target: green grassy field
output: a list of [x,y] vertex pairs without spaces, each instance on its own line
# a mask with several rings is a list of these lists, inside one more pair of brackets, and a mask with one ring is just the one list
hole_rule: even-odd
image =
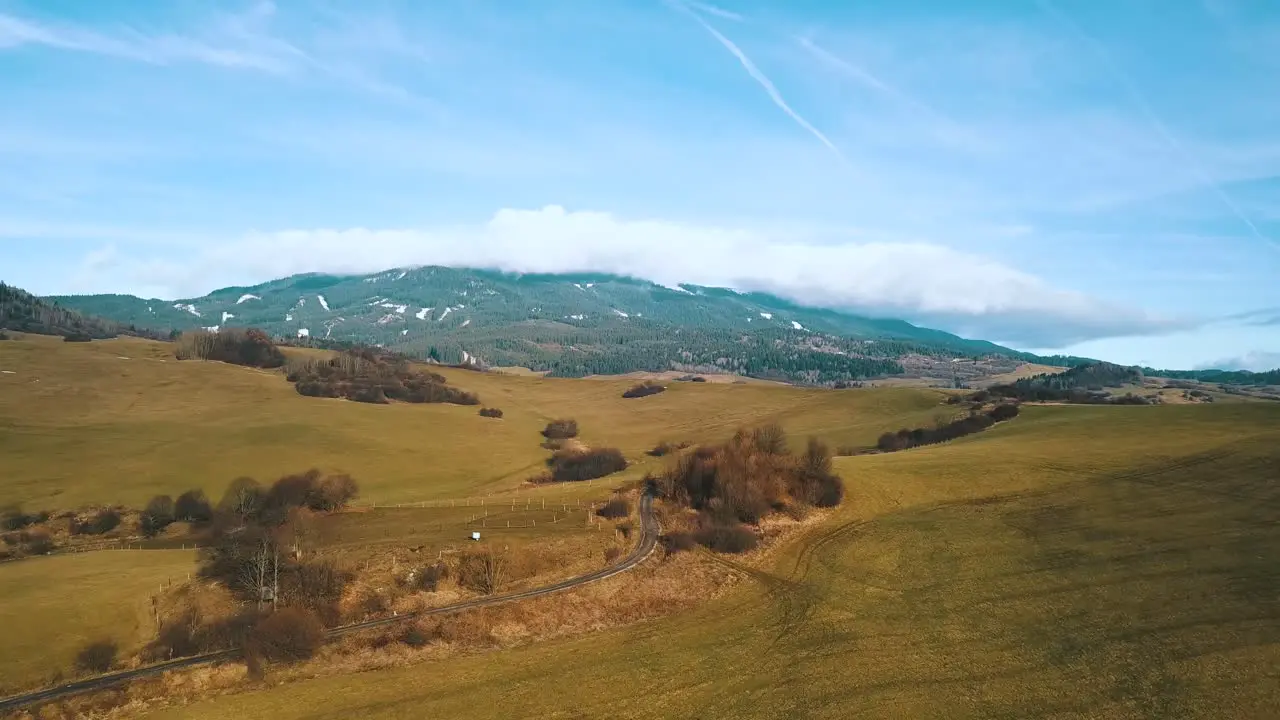
[[833,518],[782,549],[769,575],[697,610],[603,633],[417,666],[286,684],[153,714],[159,718],[216,718],[623,717],[1186,718],[1272,716],[1280,697],[1280,413],[1280,405],[1239,404],[1213,406],[1028,408],[1017,420],[947,445],[837,461],[851,494]]
[[194,568],[194,552],[177,550],[150,551],[110,551],[52,556],[0,564],[0,667],[0,694],[48,683],[57,673],[71,673],[76,653],[89,642],[110,637],[120,644],[122,656],[152,638],[151,597],[159,592],[161,583],[182,581]]
[[445,369],[450,383],[479,393],[485,405],[504,409],[502,421],[478,417],[476,407],[396,404],[381,406],[299,396],[281,374],[216,363],[173,360],[171,345],[127,338],[89,343],[64,343],[56,338],[28,336],[0,344],[0,393],[0,454],[5,460],[0,506],[19,501],[29,509],[72,508],[91,503],[124,503],[138,508],[156,493],[176,494],[200,486],[216,501],[230,480],[244,474],[264,481],[312,467],[351,473],[361,483],[362,499],[394,503],[507,491],[541,469],[547,455],[538,433],[550,418],[575,417],[586,443],[617,446],[638,464],[633,474],[661,463],[643,455],[661,439],[699,441],[724,439],[742,424],[778,419],[801,442],[804,434],[816,434],[836,444],[870,444],[885,429],[930,422],[942,396],[934,391],[821,391],[758,384],[723,386],[674,382],[665,394],[627,401],[619,396],[634,380],[602,379],[583,381],[515,377]]

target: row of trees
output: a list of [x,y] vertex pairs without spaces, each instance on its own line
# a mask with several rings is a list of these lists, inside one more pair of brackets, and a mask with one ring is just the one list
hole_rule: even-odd
[[224,362],[251,367],[276,368],[283,366],[286,359],[283,353],[263,330],[253,328],[227,328],[214,332],[202,330],[184,332],[176,339],[177,347],[175,354],[179,360],[194,359]]
[[330,359],[310,359],[291,364],[286,373],[288,381],[296,383],[296,390],[303,395],[317,397],[345,398],[353,401],[382,404],[395,400],[414,403],[449,403],[461,405],[477,405],[481,402],[476,394],[446,385],[446,379],[439,374],[418,370],[403,356],[383,353],[369,348],[347,349]]
[[944,442],[982,431],[997,423],[1011,419],[1019,414],[1019,406],[1009,403],[1001,404],[986,412],[975,412],[963,418],[948,422],[941,422],[932,428],[903,429],[881,435],[877,442],[877,449],[886,452],[898,451],[920,446]]

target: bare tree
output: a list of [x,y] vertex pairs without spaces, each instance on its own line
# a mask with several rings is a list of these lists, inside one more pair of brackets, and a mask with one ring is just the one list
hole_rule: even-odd
[[262,534],[256,542],[246,548],[248,554],[241,565],[238,580],[247,593],[256,599],[259,610],[263,609],[266,602],[271,601],[274,610],[277,600],[278,590],[279,556],[278,545],[269,534]]

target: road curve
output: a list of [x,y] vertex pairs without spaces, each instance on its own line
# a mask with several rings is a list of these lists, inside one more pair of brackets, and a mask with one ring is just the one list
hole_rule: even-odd
[[[552,594],[608,578],[630,570],[648,558],[655,549],[661,528],[652,508],[652,495],[647,491],[642,494],[640,505],[641,533],[635,548],[620,562],[602,569],[545,586],[517,592],[483,597],[417,612],[332,628],[326,634],[332,638],[358,631],[383,627],[418,618],[448,614],[471,609],[493,606],[530,598]],[[25,694],[0,699],[0,712],[8,712],[28,705],[60,699],[84,692],[106,688],[135,679],[159,674],[165,672],[234,658],[240,653],[237,648],[178,659],[77,681]]]

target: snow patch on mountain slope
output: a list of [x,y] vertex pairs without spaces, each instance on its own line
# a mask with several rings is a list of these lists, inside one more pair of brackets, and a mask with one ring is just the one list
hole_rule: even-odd
[[240,296],[236,303],[237,305],[241,304],[250,300],[261,300],[261,297],[251,294],[245,294]]
[[317,295],[317,299],[322,308],[327,312],[330,308],[327,302],[325,297],[322,295]]

